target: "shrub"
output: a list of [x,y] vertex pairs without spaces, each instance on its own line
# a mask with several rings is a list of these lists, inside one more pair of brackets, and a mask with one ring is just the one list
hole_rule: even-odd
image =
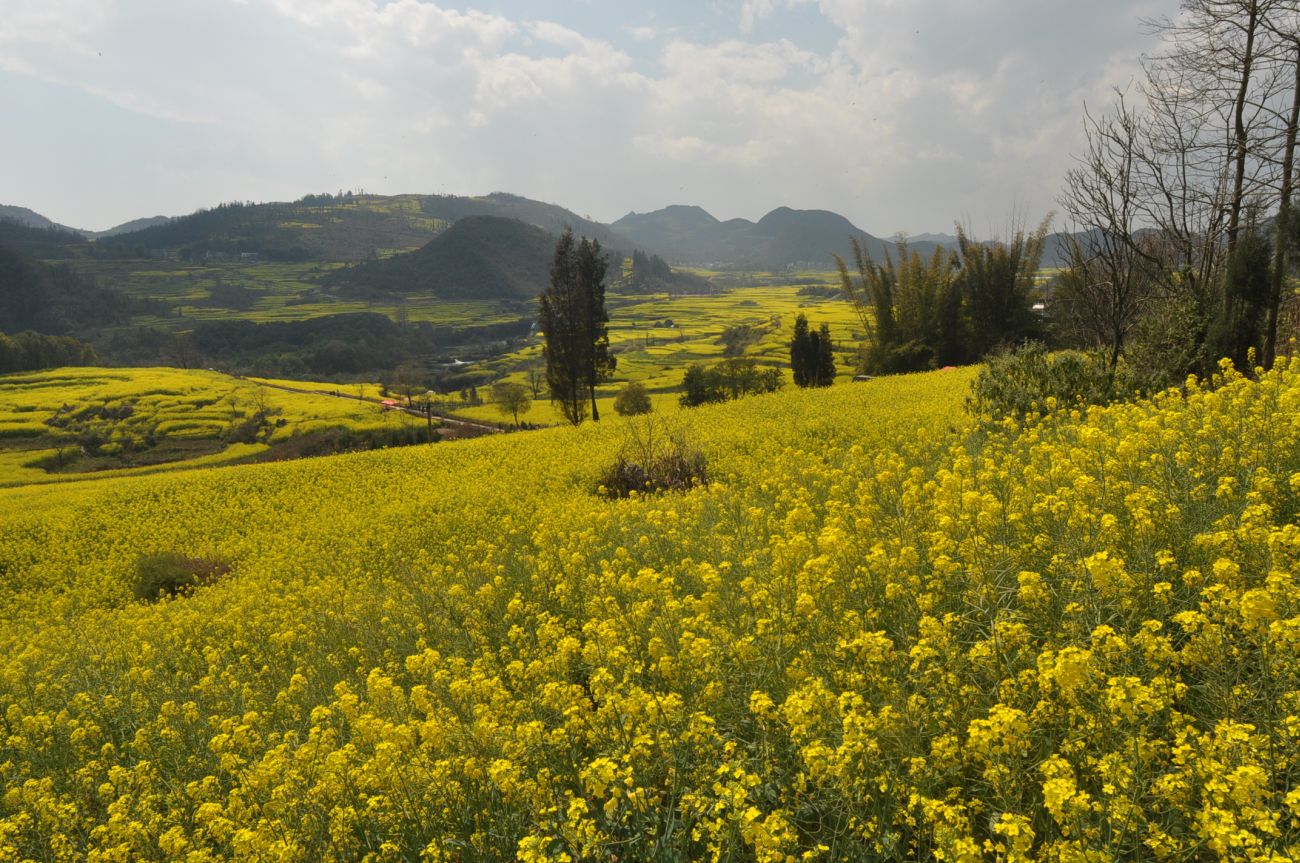
[[706,459],[702,452],[690,443],[684,429],[670,430],[665,423],[647,419],[643,421],[630,420],[625,429],[625,440],[614,463],[605,470],[600,479],[599,493],[611,498],[624,498],[633,493],[653,493],[667,491],[682,491],[707,482]]
[[681,405],[689,407],[739,398],[746,395],[774,392],[784,384],[781,369],[759,367],[753,359],[731,358],[712,366],[694,364],[689,367],[683,377],[683,393],[679,400]]
[[648,391],[644,384],[637,382],[629,382],[619,392],[614,403],[614,409],[619,415],[626,416],[645,414],[651,412],[652,406]]
[[222,560],[189,557],[175,552],[159,552],[140,555],[136,560],[133,593],[136,599],[144,601],[154,601],[164,596],[175,597],[216,580],[230,571],[230,565]]
[[1018,350],[998,353],[988,358],[986,366],[972,385],[972,392],[967,401],[967,410],[974,415],[996,420],[1011,416],[1020,419],[1033,415],[1045,415],[1055,407],[1068,406],[1104,405],[1132,394],[1135,390],[1128,367],[1121,364],[1112,376],[1105,353],[1070,350],[1049,353],[1041,343],[1027,342]]

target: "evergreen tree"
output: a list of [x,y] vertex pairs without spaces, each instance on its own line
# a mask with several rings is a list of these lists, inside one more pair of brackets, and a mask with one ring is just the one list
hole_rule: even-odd
[[806,316],[801,313],[796,320],[790,347],[792,374],[796,385],[800,387],[819,387],[832,385],[835,374],[833,347],[828,325],[823,323],[817,332],[810,331]]
[[836,372],[833,347],[828,324],[822,323],[815,337],[815,348],[816,346],[814,385],[821,387],[833,385]]
[[548,288],[540,298],[539,324],[545,339],[546,378],[552,402],[558,402],[565,418],[574,425],[580,424],[586,417],[587,402],[583,371],[583,354],[579,341],[581,319],[576,276],[576,244],[571,231],[566,231],[557,242],[552,262]]
[[983,243],[972,240],[961,226],[956,226],[962,266],[958,278],[965,301],[974,355],[982,356],[1001,346],[1010,346],[1041,337],[1041,324],[1032,310],[1032,295],[1050,221],[1050,216],[1029,236],[1019,227],[1008,242]]
[[1210,328],[1209,339],[1212,355],[1230,357],[1238,369],[1249,369],[1253,364],[1249,358],[1249,350],[1260,347],[1259,339],[1270,299],[1272,247],[1268,236],[1251,220],[1246,225],[1228,259],[1225,277],[1225,291],[1232,302],[1224,304],[1231,310],[1215,318]]
[[582,314],[580,336],[582,349],[585,355],[583,365],[583,381],[589,393],[593,421],[600,420],[595,393],[598,384],[611,378],[616,365],[616,358],[609,353],[608,316],[605,306],[605,279],[608,267],[608,257],[602,252],[599,242],[584,237],[578,245],[576,253],[576,286],[580,299]]
[[790,353],[792,373],[795,384],[800,388],[809,386],[810,356],[812,346],[812,335],[805,315],[801,313],[797,316],[790,345]]
[[608,317],[605,307],[605,276],[609,264],[598,243],[585,238],[576,243],[571,231],[566,230],[556,244],[547,291],[540,297],[539,323],[545,338],[546,378],[553,402],[558,402],[566,419],[576,425],[585,420],[589,401],[593,419],[599,419],[596,398],[596,385],[612,376],[616,360],[609,352]]

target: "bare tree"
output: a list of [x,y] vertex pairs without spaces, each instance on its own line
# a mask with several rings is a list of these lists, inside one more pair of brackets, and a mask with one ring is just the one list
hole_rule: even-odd
[[[1111,353],[1112,369],[1136,326],[1148,319],[1167,316],[1182,333],[1179,353],[1193,370],[1227,352],[1241,363],[1249,346],[1262,344],[1265,363],[1272,362],[1285,249],[1275,248],[1271,258],[1259,255],[1258,215],[1279,209],[1278,234],[1286,229],[1294,177],[1295,110],[1300,47],[1296,47],[1298,0],[1184,0],[1180,16],[1145,22],[1164,39],[1163,49],[1147,59],[1134,104],[1122,92],[1110,110],[1096,117],[1085,110],[1086,151],[1067,176],[1061,204],[1080,235],[1071,250],[1071,267],[1063,281],[1062,311]],[[1258,287],[1265,275],[1270,279],[1268,297],[1261,298]],[[1250,243],[1237,254],[1248,232]]]
[[1257,146],[1266,133],[1270,96],[1275,89],[1273,77],[1259,67],[1262,44],[1269,32],[1265,22],[1293,0],[1184,0],[1179,18],[1147,22],[1165,40],[1167,48],[1148,63],[1148,80],[1165,85],[1175,80],[1189,97],[1183,108],[1208,122],[1198,124],[1203,136],[1189,143],[1209,156],[1209,169],[1222,174],[1226,187],[1226,235],[1228,255],[1235,249],[1246,202],[1264,180]]
[[1278,210],[1275,222],[1274,243],[1263,347],[1261,360],[1265,368],[1271,368],[1276,358],[1279,313],[1282,301],[1282,286],[1287,272],[1292,220],[1291,201],[1295,183],[1295,153],[1300,122],[1300,10],[1294,2],[1266,22],[1275,50],[1270,57],[1280,70],[1279,78],[1285,81],[1289,76],[1290,94],[1289,110],[1284,111],[1281,125],[1282,149],[1278,194]]
[[[1296,79],[1291,47],[1297,38],[1297,0],[1185,0],[1179,19],[1148,22],[1165,38],[1167,49],[1148,62],[1147,90],[1157,111],[1177,102],[1180,128],[1194,133],[1179,140],[1193,170],[1184,178],[1183,190],[1195,190],[1222,214],[1222,237],[1206,236],[1202,261],[1214,263],[1208,279],[1199,286],[1217,293],[1218,309],[1203,303],[1217,319],[1214,329],[1228,340],[1209,345],[1214,353],[1229,353],[1241,363],[1250,345],[1260,346],[1261,301],[1264,324],[1262,359],[1270,365],[1275,348],[1276,319],[1286,252],[1275,249],[1272,259],[1258,256],[1257,225],[1251,225],[1252,245],[1236,260],[1246,212],[1267,212],[1276,205],[1279,212],[1277,238],[1281,238],[1289,205],[1294,147],[1288,164],[1286,142],[1295,140],[1289,110],[1295,105]],[[1257,297],[1250,286],[1264,278],[1277,288],[1276,296]]]
[[1070,267],[1061,277],[1055,296],[1060,317],[1073,323],[1091,342],[1106,349],[1112,380],[1122,351],[1150,292],[1151,275],[1161,262],[1140,230],[1139,174],[1147,130],[1138,114],[1131,108],[1123,91],[1117,91],[1115,105],[1110,112],[1096,117],[1085,109],[1086,153],[1077,159],[1078,165],[1067,173],[1066,187],[1059,201],[1075,233],[1068,246]]
[[530,366],[526,373],[526,380],[534,399],[540,398],[542,389],[546,382],[545,372],[543,368],[536,366]]

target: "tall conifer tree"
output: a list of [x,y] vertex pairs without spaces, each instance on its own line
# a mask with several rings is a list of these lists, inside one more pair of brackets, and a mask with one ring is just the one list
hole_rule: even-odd
[[558,402],[565,418],[576,426],[586,418],[589,401],[593,419],[599,419],[595,387],[612,374],[616,362],[609,352],[608,317],[605,307],[605,278],[608,262],[598,243],[585,238],[576,243],[571,231],[566,230],[557,242],[547,289],[540,298],[539,324],[545,337],[546,378],[552,401]]

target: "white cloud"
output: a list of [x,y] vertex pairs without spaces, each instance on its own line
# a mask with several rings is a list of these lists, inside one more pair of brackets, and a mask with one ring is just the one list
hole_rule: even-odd
[[[808,0],[744,0],[729,38],[685,37],[680,20],[614,28],[602,37],[581,27],[475,11],[456,11],[418,0],[40,0],[8,0],[0,31],[0,106],[45,81],[56,97],[0,144],[0,164],[23,164],[23,171],[0,167],[0,188],[28,207],[50,200],[85,209],[88,228],[160,210],[172,213],[237,197],[260,199],[359,185],[378,191],[520,192],[605,218],[673,203],[701,203],[721,216],[758,216],[781,204],[836,209],[873,231],[945,229],[955,217],[1003,212],[1020,196],[1035,209],[1049,206],[1077,138],[1081,102],[1102,100],[1132,75],[1141,43],[1135,17],[1169,8],[1175,0],[1148,0],[1141,9],[1113,0],[1083,16],[1075,7],[1052,3],[820,0],[819,9],[842,36],[833,51],[818,53],[801,46],[798,32],[758,43],[746,33],[782,31],[789,7]],[[79,158],[68,164],[69,141],[50,146],[57,128],[74,123],[86,97],[115,107],[105,116],[113,127],[77,143]],[[128,172],[134,199],[93,193],[106,174]]]

